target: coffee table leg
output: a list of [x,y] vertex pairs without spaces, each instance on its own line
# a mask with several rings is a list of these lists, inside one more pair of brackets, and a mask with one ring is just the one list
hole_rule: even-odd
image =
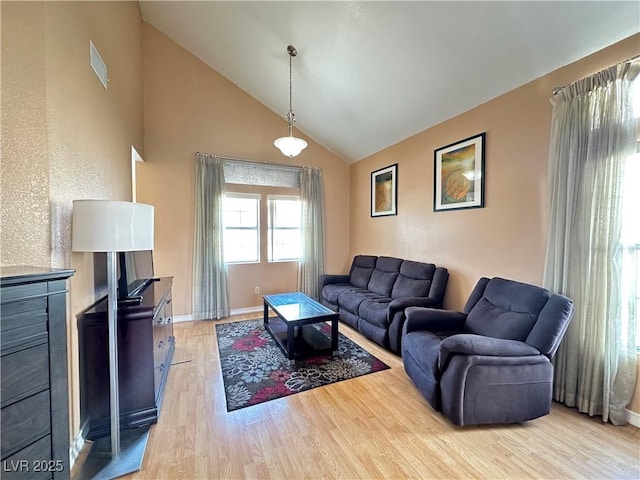
[[294,326],[288,323],[287,326],[287,354],[290,366],[295,363],[295,344]]
[[331,341],[333,353],[334,355],[338,354],[338,320],[339,319],[335,318],[331,320]]
[[268,322],[268,310],[269,308],[267,302],[263,300],[264,311],[263,322],[265,326],[265,328]]

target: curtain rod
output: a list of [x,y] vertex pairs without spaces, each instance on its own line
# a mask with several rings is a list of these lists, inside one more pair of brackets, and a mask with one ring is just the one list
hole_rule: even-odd
[[250,164],[258,166],[267,166],[290,169],[298,171],[302,170],[301,166],[274,163],[262,162],[255,161],[237,158],[218,155],[209,154],[198,152],[196,152],[196,155],[207,155],[213,157],[217,157],[227,162],[233,163]]
[[[616,65],[628,63],[633,63],[636,61],[640,60],[640,55],[636,55],[636,56],[630,58],[623,61],[617,63]],[[559,87],[555,87],[552,91],[552,95],[554,95],[558,93],[563,89],[568,86],[571,85],[577,82],[572,82],[572,83]]]

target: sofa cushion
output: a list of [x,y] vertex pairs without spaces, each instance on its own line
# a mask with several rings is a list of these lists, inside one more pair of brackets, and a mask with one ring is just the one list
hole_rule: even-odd
[[428,297],[436,267],[432,264],[404,260],[401,265],[400,272],[393,286],[391,296],[393,299],[407,297]]
[[322,292],[322,297],[326,300],[333,304],[338,304],[338,297],[342,292],[354,289],[354,287],[350,284],[328,284],[323,287]]
[[368,298],[375,295],[368,291],[364,290],[349,290],[341,293],[338,298],[338,304],[341,310],[346,310],[353,313],[357,315],[359,307],[362,302]]
[[384,297],[389,297],[400,270],[402,260],[400,259],[389,257],[379,257],[376,263],[376,267],[372,274],[367,287],[370,291]]
[[535,286],[507,280],[496,277],[489,281],[482,297],[471,310],[468,315],[466,325],[471,333],[492,337],[525,341],[537,319],[540,312],[549,298],[549,293],[545,290]]
[[359,255],[354,257],[350,273],[350,283],[356,287],[363,289],[366,289],[371,277],[373,271],[376,265],[377,257],[375,256]]
[[386,297],[375,297],[373,298],[368,298],[361,303],[358,310],[359,316],[365,321],[380,327],[387,329],[389,325],[388,318],[389,304],[393,299]]

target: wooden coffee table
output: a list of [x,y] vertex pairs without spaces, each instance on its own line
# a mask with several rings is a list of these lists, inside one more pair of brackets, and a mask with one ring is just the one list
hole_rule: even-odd
[[[339,314],[312,299],[300,292],[263,295],[264,309],[264,327],[272,336],[291,364],[298,359],[320,354],[334,354],[338,352],[338,324]],[[314,325],[323,322],[331,322],[331,329],[330,334],[326,334]],[[275,313],[277,317],[269,317],[269,307]]]

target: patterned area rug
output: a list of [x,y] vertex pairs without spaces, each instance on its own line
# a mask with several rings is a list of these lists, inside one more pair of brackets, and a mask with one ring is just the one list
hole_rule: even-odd
[[[294,365],[290,365],[287,359],[268,332],[264,328],[262,319],[216,325],[217,338],[227,404],[227,411],[231,411],[344,380],[387,369],[387,365],[339,332],[339,354],[335,356],[325,355],[297,361]],[[331,326],[322,322],[318,327],[329,332]]]

